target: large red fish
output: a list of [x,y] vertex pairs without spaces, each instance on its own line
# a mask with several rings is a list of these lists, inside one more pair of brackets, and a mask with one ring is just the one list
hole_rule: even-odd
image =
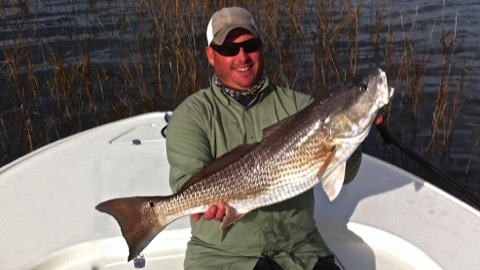
[[393,93],[393,88],[388,87],[385,73],[379,69],[373,69],[352,78],[339,87],[333,89],[328,97],[316,100],[303,110],[265,129],[262,140],[257,143],[240,146],[216,160],[188,180],[178,193],[168,196],[119,198],[100,203],[95,209],[111,214],[118,222],[129,247],[129,261],[136,256],[170,223],[180,217],[206,211],[209,205],[224,201],[230,206],[222,223],[222,229],[242,218],[245,214],[254,209],[279,202],[288,199],[306,191],[320,182],[331,201],[338,195],[343,184],[346,161],[368,134],[379,109],[388,103]]

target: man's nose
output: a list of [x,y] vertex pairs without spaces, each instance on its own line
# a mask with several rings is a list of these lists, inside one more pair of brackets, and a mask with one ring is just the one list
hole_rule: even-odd
[[249,57],[248,53],[246,52],[245,51],[243,47],[242,46],[239,50],[239,51],[236,57],[246,59],[250,58]]

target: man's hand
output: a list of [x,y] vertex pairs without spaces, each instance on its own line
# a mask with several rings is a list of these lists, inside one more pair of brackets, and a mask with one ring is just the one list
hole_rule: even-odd
[[193,214],[192,217],[194,221],[196,221],[200,220],[202,216],[206,220],[210,220],[214,219],[219,221],[223,221],[222,220],[225,215],[226,211],[226,208],[229,206],[224,202],[220,201],[217,205],[213,204],[209,206],[205,213],[201,213]]
[[375,126],[376,125],[379,125],[383,123],[384,117],[383,115],[379,113],[374,121]]

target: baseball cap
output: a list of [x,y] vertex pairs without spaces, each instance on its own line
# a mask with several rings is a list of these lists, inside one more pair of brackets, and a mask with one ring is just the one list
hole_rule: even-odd
[[258,36],[258,30],[255,24],[252,14],[244,8],[236,7],[231,7],[227,8],[223,8],[213,14],[208,24],[206,34],[208,45],[215,41],[215,44],[222,45],[225,39],[229,32],[236,28],[242,28],[247,30],[257,38]]

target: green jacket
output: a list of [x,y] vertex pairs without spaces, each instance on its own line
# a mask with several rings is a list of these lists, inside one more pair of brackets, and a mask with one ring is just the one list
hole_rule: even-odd
[[[167,139],[167,155],[170,165],[170,184],[175,193],[191,176],[217,158],[241,144],[250,143],[262,140],[262,130],[284,118],[297,112],[312,102],[311,97],[301,93],[272,85],[267,81],[263,88],[247,108],[222,92],[215,84],[188,97],[174,112],[168,126]],[[207,221],[203,219],[197,222],[192,222],[192,237],[188,244],[184,265],[185,269],[252,269],[260,257],[265,256],[273,258],[285,269],[312,269],[318,257],[332,254],[320,236],[313,217],[314,205],[313,189],[300,195],[282,202],[255,210],[247,214],[239,221],[223,230],[219,229],[219,221]],[[360,163],[361,153],[359,148],[348,162],[346,182],[351,181],[357,172]]]

